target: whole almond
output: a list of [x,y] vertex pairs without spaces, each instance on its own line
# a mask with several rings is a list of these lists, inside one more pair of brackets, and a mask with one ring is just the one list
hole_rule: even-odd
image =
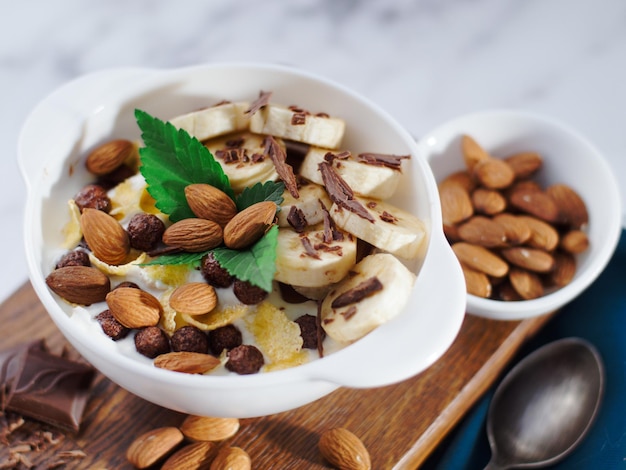
[[239,429],[240,425],[239,420],[235,418],[211,417],[206,417],[190,415],[184,420],[180,428],[184,435],[189,439],[193,441],[221,441],[226,439],[235,435]]
[[97,258],[106,263],[112,265],[118,265],[125,262],[130,251],[130,244],[128,233],[114,217],[100,210],[89,208],[84,208],[80,218],[80,225],[84,238],[90,249]]
[[234,201],[224,192],[208,184],[192,184],[185,187],[185,197],[193,213],[200,218],[211,220],[223,227],[234,217],[237,212],[237,208]]
[[128,461],[135,467],[141,469],[148,468],[166,456],[179,444],[183,441],[184,437],[180,430],[175,427],[161,427],[149,431],[141,435],[133,441],[127,450],[126,455]]
[[492,293],[492,286],[488,276],[484,273],[470,268],[462,264],[462,268],[466,284],[466,293],[485,298],[489,298]]
[[543,285],[538,275],[536,274],[520,268],[511,268],[509,275],[509,279],[514,289],[524,300],[528,300],[540,297],[543,295],[544,291]]
[[127,140],[120,139],[107,142],[94,149],[87,157],[86,162],[87,169],[92,173],[99,176],[108,174],[120,166],[130,157],[134,154],[136,149],[134,144]]
[[189,218],[178,221],[166,229],[163,235],[162,239],[164,243],[170,246],[177,247],[189,252],[202,252],[219,246],[223,240],[223,234],[221,226],[215,222],[210,220],[198,218]]
[[472,216],[474,211],[469,193],[461,184],[452,181],[449,181],[439,184],[439,193],[441,202],[442,216],[444,224],[453,225],[461,222]]
[[507,206],[506,198],[497,190],[482,188],[477,188],[471,195],[471,202],[476,212],[488,215],[494,215],[503,212]]
[[89,305],[104,301],[110,290],[110,281],[108,277],[96,268],[84,266],[67,266],[53,270],[46,278],[46,283],[52,291],[69,302],[82,305]]
[[542,220],[552,223],[558,222],[560,218],[560,213],[559,208],[553,199],[546,192],[526,189],[518,189],[510,193],[509,198],[509,203],[514,207],[521,211],[534,216]]
[[564,184],[554,184],[546,189],[546,192],[555,202],[565,223],[569,224],[570,227],[579,229],[587,224],[589,220],[588,212],[585,204],[581,196],[569,186]]
[[559,251],[555,253],[554,257],[555,259],[555,264],[554,268],[550,274],[549,279],[552,284],[557,287],[564,287],[572,281],[576,271],[576,260],[573,254]]
[[561,248],[570,253],[577,254],[581,253],[587,250],[589,246],[589,241],[588,237],[586,233],[580,230],[570,230],[561,237],[560,244]]
[[153,362],[156,367],[173,371],[194,374],[203,374],[215,368],[221,363],[219,359],[211,355],[200,353],[184,351],[177,351],[158,355]]
[[541,168],[543,164],[543,159],[537,152],[522,152],[509,156],[503,160],[509,164],[513,170],[517,179],[525,179],[531,176]]
[[465,189],[470,194],[476,187],[476,183],[475,181],[467,170],[461,170],[453,173],[447,176],[440,184],[445,185],[451,183],[459,185]]
[[360,439],[350,431],[344,428],[335,428],[323,432],[319,441],[318,447],[323,457],[332,465],[341,470],[367,470],[371,469],[371,461],[369,453]]
[[169,299],[169,305],[175,310],[180,313],[192,315],[202,315],[210,312],[217,306],[217,296],[214,287],[204,282],[192,282],[180,286],[174,290]]
[[499,224],[504,228],[506,238],[509,245],[517,245],[525,243],[531,236],[531,230],[524,220],[514,215],[507,213],[503,213],[494,216],[493,220]]
[[507,241],[505,229],[497,222],[489,218],[482,216],[474,216],[458,227],[458,234],[461,239],[470,243],[491,248],[504,246]]
[[213,461],[218,451],[218,447],[215,443],[209,442],[197,442],[185,446],[170,456],[162,465],[161,470],[209,470],[211,462]]
[[502,256],[510,263],[530,271],[542,273],[548,272],[553,269],[555,262],[553,256],[545,251],[540,249],[524,247],[512,247],[501,251]]
[[559,234],[553,226],[535,217],[529,216],[521,215],[517,217],[530,228],[531,235],[526,244],[529,246],[542,249],[549,252],[553,251],[558,245],[560,238]]
[[519,301],[523,299],[517,292],[513,287],[508,279],[507,282],[503,282],[498,285],[496,291],[495,289],[494,298],[504,301]]
[[218,452],[210,466],[210,470],[249,470],[252,468],[250,456],[241,447],[227,446],[221,448]]
[[157,325],[160,319],[162,311],[162,307],[158,299],[146,291],[132,287],[118,287],[107,294],[106,301],[110,311],[117,321],[127,328],[139,328]]
[[505,276],[508,272],[509,267],[507,263],[498,256],[489,250],[481,246],[475,245],[465,242],[459,242],[452,245],[452,248],[460,262],[473,269],[494,277],[500,277]]
[[472,172],[473,176],[485,187],[491,189],[502,189],[511,185],[515,178],[515,174],[512,168],[503,160],[492,158],[490,158],[479,162],[473,167]]
[[477,141],[468,135],[463,135],[461,141],[461,149],[464,161],[468,170],[471,172],[477,163],[490,159],[491,157]]
[[264,201],[252,205],[240,212],[228,223],[224,229],[224,242],[227,247],[233,249],[242,249],[251,245],[261,238],[273,222],[276,212],[277,205],[271,201]]

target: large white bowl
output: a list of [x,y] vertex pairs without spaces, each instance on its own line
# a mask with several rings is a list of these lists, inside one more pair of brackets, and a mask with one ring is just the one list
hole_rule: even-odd
[[[440,208],[435,179],[427,163],[419,154],[411,136],[388,115],[366,99],[339,85],[298,70],[280,66],[252,64],[199,65],[175,70],[119,69],[102,71],[70,82],[45,99],[27,119],[19,140],[19,163],[28,187],[25,223],[25,242],[31,280],[36,292],[56,324],[71,344],[102,373],[127,390],[154,403],[183,412],[201,415],[248,417],[270,414],[294,408],[318,399],[339,387],[377,387],[404,380],[426,369],[447,350],[460,328],[465,310],[465,286],[460,267],[442,234]],[[162,370],[124,354],[108,337],[85,328],[69,316],[70,308],[49,291],[44,280],[53,267],[54,255],[62,241],[61,230],[68,217],[66,203],[90,178],[84,169],[83,158],[88,149],[113,137],[136,139],[139,135],[133,112],[136,107],[165,119],[227,99],[232,100],[255,100],[260,90],[273,91],[273,102],[289,105],[293,104],[344,118],[348,126],[344,147],[354,151],[369,151],[412,155],[404,182],[395,201],[424,220],[428,228],[428,246],[407,308],[391,321],[355,343],[333,354],[292,369],[246,376],[209,376],[191,375]]]
[[543,156],[544,164],[536,179],[543,187],[556,183],[565,183],[577,191],[585,202],[589,213],[588,235],[591,247],[577,258],[577,271],[570,284],[547,295],[531,300],[508,302],[486,299],[468,294],[467,309],[468,313],[490,318],[506,320],[519,320],[555,311],[577,296],[594,281],[606,266],[616,247],[621,230],[622,213],[618,185],[612,170],[600,152],[579,133],[552,119],[523,111],[509,110],[490,110],[471,114],[453,119],[423,136],[419,144],[419,153],[429,161],[438,182],[453,172],[465,169],[460,142],[462,134],[469,134],[483,147],[494,156],[501,157],[524,151],[535,151]]

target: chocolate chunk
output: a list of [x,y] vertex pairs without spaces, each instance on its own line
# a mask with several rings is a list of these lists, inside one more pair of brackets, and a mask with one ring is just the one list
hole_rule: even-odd
[[273,92],[268,92],[260,91],[259,96],[251,105],[249,109],[245,111],[245,114],[253,115],[259,110],[268,104],[271,96]]
[[399,220],[394,215],[386,211],[384,211],[379,215],[380,219],[384,221],[392,224],[397,222]]
[[50,354],[42,340],[14,347],[0,352],[0,374],[2,397],[0,411],[8,410],[70,431],[78,431],[82,415],[89,396],[89,392],[95,373],[94,369],[88,365]]
[[301,233],[305,230],[308,224],[305,216],[302,210],[295,206],[291,206],[289,213],[287,216],[287,222],[293,227],[296,232]]
[[271,159],[280,178],[289,192],[295,199],[299,199],[299,193],[297,183],[293,169],[290,165],[286,163],[286,153],[274,138],[273,136],[267,136],[264,141],[264,148],[265,152]]
[[304,125],[306,122],[306,118],[307,114],[303,112],[294,112],[291,119],[291,124],[294,125]]
[[410,155],[393,155],[389,154],[369,153],[361,153],[357,155],[357,160],[362,162],[368,164],[376,166],[384,166],[396,170],[400,170],[402,160],[410,158]]
[[301,331],[301,336],[303,339],[303,348],[310,349],[318,349],[318,342],[317,319],[315,315],[306,314],[297,318],[295,321],[299,326]]
[[330,243],[333,241],[342,241],[344,238],[344,233],[338,230],[334,221],[331,217],[329,211],[321,200],[318,200],[320,204],[323,214],[323,225],[324,229],[323,240],[326,243]]
[[300,236],[300,239],[303,246],[305,250],[305,255],[315,259],[320,259],[319,255],[313,246],[309,238],[305,236]]
[[332,308],[340,308],[360,301],[372,294],[383,289],[383,285],[378,278],[374,276],[360,283],[356,286],[340,295],[334,299],[331,305]]
[[282,299],[286,302],[292,304],[300,304],[310,300],[310,299],[295,290],[291,285],[280,282],[278,282],[279,289]]
[[229,351],[228,356],[228,360],[225,365],[226,368],[231,371],[242,375],[253,374],[258,372],[264,364],[264,360],[263,355],[259,349],[252,345],[241,345]]
[[342,177],[334,170],[330,163],[325,161],[318,164],[325,187],[332,201],[341,207],[348,210],[373,223],[376,221],[369,212],[361,203],[354,199],[354,194],[352,190]]

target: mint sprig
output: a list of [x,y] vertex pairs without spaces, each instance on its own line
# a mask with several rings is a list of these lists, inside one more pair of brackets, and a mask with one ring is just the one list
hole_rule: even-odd
[[283,195],[285,187],[283,182],[268,181],[264,183],[257,183],[253,186],[245,188],[242,192],[236,199],[236,205],[239,212],[250,206],[258,202],[267,201],[272,201],[276,203],[278,210],[283,201]]

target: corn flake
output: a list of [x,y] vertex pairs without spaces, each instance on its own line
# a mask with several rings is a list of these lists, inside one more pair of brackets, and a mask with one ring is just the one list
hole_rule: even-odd
[[236,320],[245,316],[250,311],[251,307],[241,304],[223,307],[219,305],[212,311],[203,315],[192,316],[187,314],[182,314],[181,317],[184,321],[191,325],[195,326],[202,330],[207,331],[213,330],[232,323]]

